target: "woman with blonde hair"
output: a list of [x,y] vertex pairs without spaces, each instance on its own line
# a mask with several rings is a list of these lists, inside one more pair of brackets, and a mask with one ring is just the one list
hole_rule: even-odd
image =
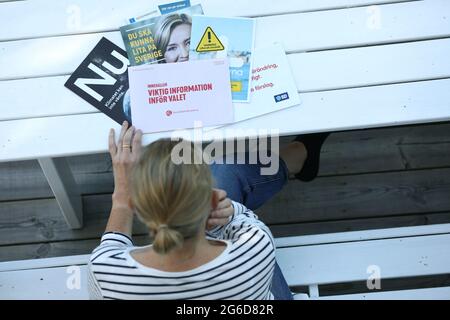
[[[270,230],[245,204],[254,209],[264,203],[285,185],[290,175],[302,173],[307,155],[305,144],[299,141],[294,141],[280,151],[280,171],[271,176],[259,176],[260,164],[242,165],[227,164],[210,166],[194,162],[177,164],[172,158],[178,142],[166,139],[156,141],[143,149],[141,145],[142,131],[131,128],[124,122],[117,146],[112,129],[109,138],[109,148],[113,163],[115,188],[113,193],[111,214],[100,244],[93,252],[89,264],[89,285],[91,298],[116,299],[293,299],[290,291],[275,260],[274,243]],[[133,220],[135,213],[148,228],[154,240],[150,246],[134,247],[131,237]],[[189,159],[194,160],[201,150],[197,150],[192,143],[182,142],[188,145]],[[213,189],[214,185],[225,188],[236,202],[229,199],[223,190]]]
[[168,63],[188,61],[191,35],[192,22],[190,16],[186,14],[170,14],[162,17],[156,24],[154,30],[154,38],[156,47],[161,51],[164,58],[159,61],[161,63]]

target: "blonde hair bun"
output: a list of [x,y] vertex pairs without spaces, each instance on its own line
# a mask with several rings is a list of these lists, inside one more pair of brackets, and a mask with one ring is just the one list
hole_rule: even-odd
[[178,248],[182,246],[184,240],[182,234],[166,225],[162,223],[158,228],[155,234],[153,245],[153,250],[160,254],[165,254],[173,249]]
[[[193,143],[185,141],[172,141],[168,139],[160,139],[145,147],[141,156],[133,170],[130,181],[131,185],[131,199],[140,220],[146,224],[154,237],[153,249],[158,253],[164,254],[182,245],[185,239],[194,238],[204,231],[206,220],[211,209],[211,202],[213,181],[209,166],[203,162],[199,164],[194,161],[199,155],[200,149],[195,147]],[[181,163],[172,161],[172,151],[179,147],[178,143],[184,143],[183,147],[190,153],[190,163]]]

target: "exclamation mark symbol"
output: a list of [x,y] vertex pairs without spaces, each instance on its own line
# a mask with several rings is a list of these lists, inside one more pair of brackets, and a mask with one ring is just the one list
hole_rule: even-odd
[[209,30],[207,34],[208,38],[208,43],[211,43],[211,33]]

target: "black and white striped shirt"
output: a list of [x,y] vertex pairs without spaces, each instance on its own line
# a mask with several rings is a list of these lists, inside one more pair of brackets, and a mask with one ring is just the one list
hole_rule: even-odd
[[134,246],[131,239],[121,233],[105,233],[102,238],[101,243],[93,252],[89,264],[89,290],[92,298],[119,299],[266,299],[274,299],[271,290],[272,277],[275,261],[274,240],[268,227],[260,221],[254,213],[239,203],[233,201],[234,213],[228,224],[207,232],[207,238],[225,242],[227,247],[218,257],[207,263],[192,270],[181,272],[167,272],[144,266],[139,263],[130,255],[130,251],[140,248]]

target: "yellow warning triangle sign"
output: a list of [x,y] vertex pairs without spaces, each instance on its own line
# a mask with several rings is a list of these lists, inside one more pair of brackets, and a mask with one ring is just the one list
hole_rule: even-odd
[[214,32],[211,27],[207,27],[196,49],[196,52],[206,52],[217,51],[221,51],[225,49],[223,45],[217,36]]

